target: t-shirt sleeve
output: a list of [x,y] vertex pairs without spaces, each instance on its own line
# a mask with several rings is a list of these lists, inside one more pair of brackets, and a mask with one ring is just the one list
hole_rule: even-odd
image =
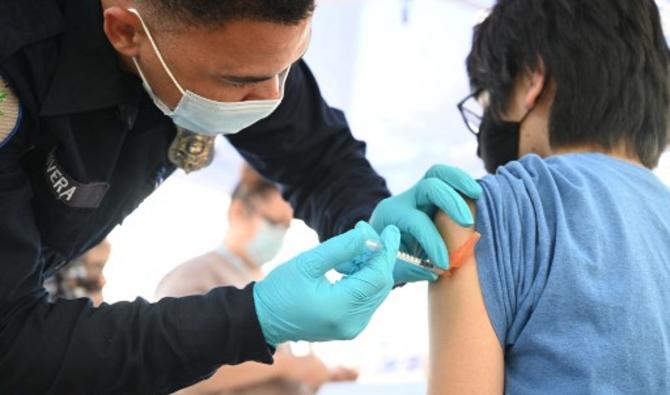
[[[502,169],[494,176],[488,176],[480,180],[484,193],[477,203],[476,227],[482,238],[476,248],[476,255],[480,285],[489,317],[503,349],[513,345],[528,322],[546,281],[548,273],[546,256],[551,247],[551,239],[543,201],[546,197],[539,193],[535,183],[538,178],[543,178],[536,167],[530,170],[519,162],[514,162]],[[547,170],[539,166],[540,173]]]

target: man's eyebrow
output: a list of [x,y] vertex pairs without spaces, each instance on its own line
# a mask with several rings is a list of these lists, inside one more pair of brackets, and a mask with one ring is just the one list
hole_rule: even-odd
[[237,76],[223,75],[219,78],[235,83],[250,84],[263,82],[270,80],[275,76]]

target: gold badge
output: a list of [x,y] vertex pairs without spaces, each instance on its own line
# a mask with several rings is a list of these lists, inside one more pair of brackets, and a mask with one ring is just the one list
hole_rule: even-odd
[[212,163],[214,156],[214,149],[215,137],[198,134],[179,127],[178,127],[176,136],[169,150],[168,155],[171,162],[188,173],[199,170],[208,166]]
[[7,85],[4,80],[0,78],[0,146],[15,132],[19,125],[21,114],[21,107],[17,98]]

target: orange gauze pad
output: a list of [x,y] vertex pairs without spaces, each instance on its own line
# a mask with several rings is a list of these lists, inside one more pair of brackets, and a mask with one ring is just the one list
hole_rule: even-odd
[[475,247],[480,240],[481,236],[478,232],[474,232],[473,234],[465,243],[449,256],[450,260],[450,269],[445,273],[449,276],[453,275],[453,273],[465,263],[467,259],[471,257],[474,253]]

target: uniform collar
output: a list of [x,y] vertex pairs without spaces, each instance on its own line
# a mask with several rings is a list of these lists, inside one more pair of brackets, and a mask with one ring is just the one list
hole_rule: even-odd
[[41,110],[41,115],[45,116],[69,114],[107,108],[137,102],[142,91],[141,83],[138,78],[123,71],[120,67],[120,60],[104,33],[102,8],[100,0],[74,1],[64,0],[63,33],[61,42],[59,59],[51,85]]

